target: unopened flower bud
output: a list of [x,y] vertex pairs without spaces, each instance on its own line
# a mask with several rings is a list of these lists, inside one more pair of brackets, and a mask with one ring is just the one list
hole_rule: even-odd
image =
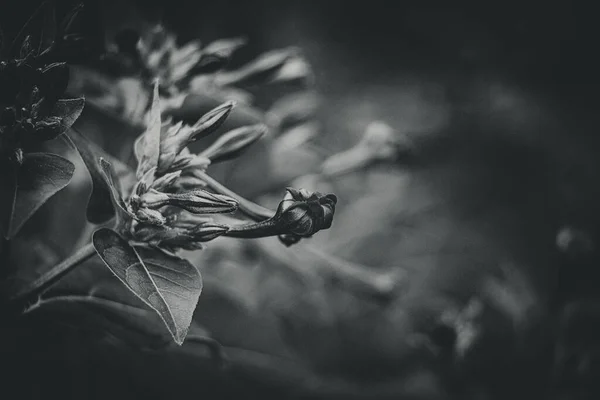
[[177,156],[192,142],[215,131],[224,122],[234,106],[234,102],[229,101],[217,107],[205,114],[192,126],[185,125],[181,122],[166,129],[161,129],[160,154],[158,162],[157,174],[159,175],[172,168]]
[[152,188],[160,191],[165,190],[173,186],[181,174],[181,171],[177,171],[168,173],[156,179],[152,184]]
[[228,132],[215,141],[210,147],[203,151],[200,155],[210,159],[212,163],[215,163],[237,157],[239,155],[264,135],[265,135],[268,129],[265,125],[259,124],[255,125],[241,127]]
[[154,225],[165,225],[166,219],[158,210],[142,207],[135,212],[135,217],[138,221],[143,222]]
[[337,198],[332,194],[324,195],[317,192],[312,193],[303,189],[299,190],[288,188],[286,195],[280,204],[274,216],[261,222],[251,224],[231,227],[227,234],[232,237],[253,238],[277,235],[284,244],[289,245],[296,243],[302,238],[309,238],[320,230],[330,228],[333,220]]
[[199,189],[192,191],[172,194],[168,194],[169,199],[168,204],[172,206],[181,208],[190,212],[201,214],[234,212],[237,208],[237,202],[230,197],[218,194],[214,194],[204,190]]

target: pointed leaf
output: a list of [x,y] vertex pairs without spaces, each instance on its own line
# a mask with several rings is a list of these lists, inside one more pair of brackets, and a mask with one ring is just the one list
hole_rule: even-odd
[[85,100],[82,96],[81,98],[70,99],[66,99],[58,100],[54,106],[50,114],[52,116],[61,117],[61,127],[59,130],[59,135],[64,133],[72,126],[82,113],[85,104]]
[[74,165],[69,161],[57,155],[48,153],[30,153],[25,155],[23,163],[19,169],[17,175],[17,187],[13,212],[10,218],[6,232],[6,237],[11,238],[18,232],[23,225],[46,201],[69,183],[74,173]]
[[140,160],[136,174],[136,178],[140,179],[150,170],[157,167],[159,158],[160,146],[161,122],[161,114],[159,94],[159,82],[155,80],[153,92],[153,98],[146,130],[143,135],[141,154]]
[[98,163],[101,173],[106,185],[110,189],[111,198],[117,218],[116,222],[116,226],[120,227],[123,226],[128,217],[133,219],[133,215],[128,211],[122,196],[118,179],[114,170],[110,162],[104,158],[100,156]]
[[101,224],[111,219],[115,214],[112,197],[111,190],[106,181],[97,158],[100,154],[93,143],[75,130],[71,130],[69,137],[73,142],[75,148],[77,149],[89,172],[92,180],[92,190],[88,202],[86,215],[89,222],[96,224]]
[[135,249],[115,232],[106,227],[95,232],[93,238],[94,245],[99,255],[112,272],[135,294],[145,303],[156,311],[162,318],[177,344],[181,345],[185,338],[202,289],[202,281],[198,270],[186,261],[176,257],[169,256],[159,251],[143,248]]

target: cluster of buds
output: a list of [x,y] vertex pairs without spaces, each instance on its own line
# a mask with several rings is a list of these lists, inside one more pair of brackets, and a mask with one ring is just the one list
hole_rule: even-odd
[[[191,143],[208,135],[220,127],[235,106],[234,102],[227,102],[206,113],[193,125],[168,121],[161,123],[161,118],[158,81],[154,86],[152,107],[149,113],[148,128],[135,142],[134,151],[138,164],[136,172],[136,182],[128,196],[121,195],[109,163],[105,159],[100,160],[101,169],[113,195],[113,202],[117,211],[117,229],[121,235],[136,244],[152,246],[170,254],[182,249],[193,250],[201,248],[203,243],[222,235],[243,238],[278,236],[282,242],[288,246],[331,226],[337,200],[334,194],[326,195],[288,188],[287,193],[276,211],[272,211],[244,199],[212,179],[206,172],[208,165],[235,157],[265,134],[268,129],[263,125],[244,126],[225,133],[200,154],[192,154],[187,147]],[[255,221],[233,219],[236,223],[217,223],[212,216],[216,214],[231,214],[238,211]]]

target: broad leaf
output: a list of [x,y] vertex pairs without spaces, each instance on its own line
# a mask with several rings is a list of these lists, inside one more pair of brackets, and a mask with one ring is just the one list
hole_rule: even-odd
[[79,98],[71,99],[66,99],[58,100],[51,111],[50,115],[62,118],[61,124],[61,128],[59,134],[65,133],[75,122],[79,118],[84,107],[85,101],[83,97]]
[[93,238],[94,245],[99,255],[112,272],[137,296],[160,315],[178,345],[182,344],[188,331],[202,288],[202,281],[198,270],[187,261],[173,256],[168,256],[160,251],[143,248],[136,249],[115,232],[106,227],[95,232]]
[[115,214],[111,194],[111,189],[108,185],[105,179],[98,160],[99,152],[95,145],[76,130],[71,130],[69,137],[83,160],[91,176],[93,186],[88,203],[86,215],[89,222],[96,224],[101,224],[111,219]]
[[161,112],[159,96],[159,85],[157,80],[154,85],[152,104],[147,125],[147,129],[143,134],[143,147],[141,150],[141,157],[136,174],[137,178],[140,179],[150,170],[157,167],[159,158],[160,148],[161,120]]
[[[30,153],[24,155],[24,162],[18,170],[16,180],[16,190],[13,209],[4,226],[4,234],[6,238],[13,238],[23,225],[46,201],[69,183],[74,173],[74,165],[64,158],[54,154],[46,153]],[[3,178],[4,184],[10,184],[9,178]]]

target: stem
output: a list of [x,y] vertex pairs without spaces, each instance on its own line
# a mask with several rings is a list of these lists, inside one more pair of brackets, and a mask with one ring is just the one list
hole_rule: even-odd
[[70,256],[35,280],[29,283],[18,292],[9,299],[14,302],[25,301],[41,294],[49,288],[73,269],[92,257],[95,253],[95,249],[92,243],[89,243],[81,248],[75,253]]
[[195,170],[194,175],[205,182],[211,189],[219,193],[234,198],[239,204],[239,210],[246,214],[257,221],[262,221],[270,218],[274,216],[275,212],[267,208],[263,207],[244,198],[224,186],[201,170]]
[[274,220],[270,219],[255,223],[230,226],[232,227],[225,233],[225,236],[239,238],[256,238],[273,236],[278,235],[283,233]]

